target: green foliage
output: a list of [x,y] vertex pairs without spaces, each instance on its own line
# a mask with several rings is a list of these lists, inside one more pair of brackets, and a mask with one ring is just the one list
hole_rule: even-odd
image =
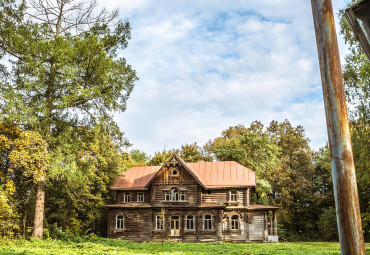
[[56,223],[65,230],[68,228],[70,232],[84,232],[87,228],[92,228],[94,232],[104,232],[105,226],[100,225],[104,205],[113,200],[113,195],[109,188],[112,183],[124,169],[124,163],[121,150],[121,146],[125,145],[125,140],[120,136],[114,137],[111,133],[117,134],[116,128],[118,128],[114,122],[106,119],[102,119],[94,128],[87,128],[71,129],[70,133],[63,132],[65,141],[64,146],[59,146],[53,155],[53,163],[55,166],[50,171],[48,178],[47,192],[48,202],[46,213],[48,222],[52,224]]
[[231,127],[223,132],[221,137],[215,139],[211,147],[212,150],[216,158],[224,161],[233,160],[243,165],[256,171],[258,176],[262,178],[268,170],[275,169],[279,162],[278,156],[279,154],[279,149],[267,132],[263,130],[263,125],[259,122],[256,121],[251,124],[250,128],[246,128],[242,125]]
[[[5,123],[0,118],[0,232],[7,230],[6,236],[13,232],[9,230],[19,230],[19,213],[15,205],[17,204],[19,209],[23,206],[22,200],[18,201],[19,196],[18,194],[24,186],[24,181],[36,183],[40,176],[44,174],[45,168],[48,164],[49,160],[45,142],[38,133],[31,131],[22,131],[19,127]],[[23,195],[29,199],[30,193]]]
[[311,225],[314,221],[313,200],[312,194],[313,190],[313,185],[314,167],[312,163],[312,152],[309,146],[309,139],[305,137],[304,127],[300,126],[294,127],[286,120],[280,123],[276,121],[272,121],[267,129],[280,149],[280,166],[267,174],[267,179],[273,187],[273,192],[272,203],[281,207],[278,212],[279,221],[290,234],[302,236],[314,232],[315,226]]
[[180,157],[186,162],[192,163],[194,162],[198,162],[203,160],[200,150],[200,147],[195,143],[193,144],[186,144],[181,146]]
[[275,143],[270,134],[263,130],[263,126],[259,121],[254,121],[248,129],[242,125],[231,127],[223,132],[221,137],[216,138],[210,147],[216,158],[223,161],[235,161],[257,172],[256,178],[257,182],[257,191],[255,201],[260,204],[268,204],[267,196],[272,192],[271,186],[267,178],[269,172],[277,168],[279,163],[279,157],[280,149]]
[[324,209],[322,214],[321,214],[319,218],[318,223],[320,234],[322,236],[323,240],[329,241],[338,240],[338,234],[337,221],[335,209],[334,207],[331,207],[327,209]]
[[[62,5],[49,1],[37,1],[21,2],[10,0],[5,0],[0,2],[0,59],[8,60],[9,70],[3,64],[0,68],[0,112],[3,119],[10,123],[14,123],[26,130],[36,131],[40,133],[51,156],[50,168],[46,167],[38,176],[47,174],[46,201],[46,219],[52,223],[57,222],[64,228],[69,227],[71,231],[79,231],[100,221],[101,213],[105,201],[113,198],[107,188],[123,168],[123,163],[120,147],[129,144],[122,138],[122,134],[112,119],[113,112],[125,110],[127,100],[137,79],[135,71],[127,64],[125,59],[118,55],[118,50],[126,48],[131,35],[129,22],[116,22],[117,12],[108,13],[104,8],[97,12],[95,1],[61,1]],[[24,143],[22,150],[29,154],[13,153],[11,162],[27,170],[37,153],[28,145]],[[24,194],[35,195],[33,189],[26,185],[21,188]],[[24,205],[24,214],[30,215],[34,209]],[[31,134],[21,140],[29,139],[37,137]],[[19,199],[31,200],[19,195]],[[30,171],[35,175],[35,168]],[[45,202],[38,200],[42,206]],[[18,180],[20,184],[26,180]],[[37,225],[43,225],[41,220]]]
[[[245,244],[225,243],[181,243],[165,242],[137,243],[111,239],[91,237],[87,239],[80,239],[76,241],[67,241],[53,240],[41,241],[37,240],[25,241],[0,241],[0,254],[50,254],[51,250],[53,254],[143,254],[221,254],[243,254],[258,255],[275,254],[279,255],[296,254],[308,255],[321,254],[340,254],[339,242],[316,242],[278,243],[249,243]],[[370,250],[370,244],[364,244],[368,253]]]
[[149,162],[150,158],[151,157],[144,152],[137,149],[132,149],[130,152],[131,157],[133,161],[138,163],[139,164],[145,165]]

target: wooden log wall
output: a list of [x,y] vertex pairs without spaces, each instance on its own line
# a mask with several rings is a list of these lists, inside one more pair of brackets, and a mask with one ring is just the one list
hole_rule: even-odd
[[237,205],[246,206],[246,204],[249,199],[247,196],[247,190],[245,189],[231,190],[237,192],[237,203],[233,202],[230,201],[230,190],[224,189],[226,190],[203,190],[201,195],[202,197],[202,203],[208,203],[212,204],[225,205],[230,204]]
[[[225,211],[223,217],[225,224],[223,224],[222,236],[222,240],[226,241],[239,242],[244,242],[249,239],[248,238],[248,231],[249,233],[248,224],[248,213],[247,213],[243,210],[236,210],[232,211]],[[239,216],[239,229],[231,229],[231,217],[235,215]]]
[[[109,214],[108,229],[108,237],[113,238],[136,241],[151,241],[152,219],[152,209],[127,209],[123,210],[115,209],[114,210],[110,210]],[[124,215],[124,230],[116,230],[116,217],[119,213]]]
[[124,203],[124,195],[129,193],[131,202],[137,202],[138,193],[144,193],[144,200],[143,202],[147,203],[151,202],[151,196],[150,191],[117,191],[116,196],[116,200],[117,204],[121,204]]

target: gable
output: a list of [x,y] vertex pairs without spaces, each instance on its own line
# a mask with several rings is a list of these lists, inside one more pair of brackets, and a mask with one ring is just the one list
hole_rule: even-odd
[[[211,189],[237,187],[255,187],[255,172],[233,161],[210,162],[186,163],[174,153],[162,166],[149,166],[135,167],[128,170],[118,177],[118,178],[111,187],[112,190],[146,190],[152,182],[171,182],[176,183],[181,181],[181,183],[196,182],[206,189]],[[177,174],[174,174],[173,170],[177,170]]]
[[[202,183],[200,183],[196,175],[187,167],[186,163],[181,160],[178,156],[172,155],[167,162],[163,164],[163,165],[150,182],[151,183],[162,183],[181,184],[179,183],[186,184],[194,184],[198,183],[204,187]],[[148,182],[147,186],[150,184]]]
[[[148,187],[151,183],[155,181],[158,182],[169,182],[178,183],[181,181],[182,183],[186,183],[188,181],[194,181],[199,184],[204,188],[206,188],[204,184],[200,181],[196,174],[192,171],[182,159],[175,154],[172,154],[170,158],[166,161],[160,169],[152,179],[152,180],[147,183],[146,187]],[[178,171],[177,176],[173,174],[174,171]]]

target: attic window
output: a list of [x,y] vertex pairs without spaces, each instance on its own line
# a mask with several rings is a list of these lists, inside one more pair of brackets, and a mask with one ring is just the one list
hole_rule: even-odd
[[179,172],[177,168],[175,167],[171,167],[170,170],[170,175],[173,176],[178,176],[179,174]]

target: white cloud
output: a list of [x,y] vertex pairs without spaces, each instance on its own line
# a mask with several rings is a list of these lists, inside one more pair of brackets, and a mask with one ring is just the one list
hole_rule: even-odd
[[326,131],[315,40],[312,19],[311,5],[306,1],[289,0],[273,1],[172,1],[120,1],[117,5],[125,8],[121,13],[128,13],[128,18],[132,25],[132,39],[123,54],[136,70],[140,78],[128,103],[128,110],[115,118],[134,146],[152,154],[166,146],[173,149],[185,143],[197,142],[201,144],[220,135],[222,131],[230,126],[240,124],[248,125],[255,120],[260,120],[267,126],[271,120],[283,121],[285,118],[295,125],[303,125],[315,149],[324,145],[326,138]]

